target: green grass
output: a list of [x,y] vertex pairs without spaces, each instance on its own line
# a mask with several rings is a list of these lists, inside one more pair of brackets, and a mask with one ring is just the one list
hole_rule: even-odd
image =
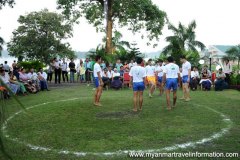
[[[228,116],[232,120],[233,124],[229,133],[218,139],[193,148],[180,149],[175,152],[186,152],[190,151],[195,152],[239,152],[240,148],[240,140],[239,136],[240,132],[240,95],[238,91],[230,90],[219,92],[207,92],[201,91],[191,92],[192,101],[186,102],[178,100],[176,109],[169,111],[165,110],[166,103],[165,96],[161,97],[157,96],[157,91],[152,99],[147,97],[147,90],[144,94],[144,98],[143,111],[136,114],[132,113],[132,90],[126,89],[115,91],[111,90],[103,92],[101,101],[104,106],[100,108],[92,106],[93,94],[92,87],[78,86],[65,88],[57,88],[53,89],[49,92],[41,92],[36,95],[30,95],[26,97],[20,97],[20,99],[26,107],[28,107],[46,102],[52,102],[45,105],[41,105],[32,109],[28,110],[26,114],[20,114],[10,121],[7,129],[10,136],[18,139],[25,143],[29,143],[38,146],[42,146],[57,150],[64,150],[88,152],[112,152],[122,150],[137,150],[158,149],[191,141],[196,141],[210,136],[218,132],[226,126],[220,115],[206,108],[209,107]],[[44,152],[42,151],[33,151],[24,145],[5,139],[6,147],[13,159],[31,160],[42,159],[78,159],[73,155],[60,155],[53,151]],[[16,103],[12,100],[7,101],[7,110],[9,116],[19,110]],[[99,157],[92,154],[81,159],[109,159],[110,157]],[[110,159],[128,159],[127,155],[120,157],[112,157]],[[70,99],[73,98],[79,98],[74,100],[68,101],[54,102],[60,100]],[[181,91],[178,91],[178,97],[182,96]]]

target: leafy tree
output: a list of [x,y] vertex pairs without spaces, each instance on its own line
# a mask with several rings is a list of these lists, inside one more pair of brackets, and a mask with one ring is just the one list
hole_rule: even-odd
[[[165,12],[161,11],[157,6],[153,4],[151,0],[107,0],[107,9],[108,7],[107,13],[107,17],[106,37],[108,37],[106,41],[106,49],[105,47],[107,53],[111,53],[112,49],[112,32],[113,28],[116,23],[121,27],[127,26],[129,30],[130,30],[134,33],[144,30],[146,31],[148,39],[151,41],[154,39],[158,40],[159,37],[162,33],[162,29],[164,25],[166,16]],[[95,28],[96,26],[97,31],[103,31],[104,21],[104,0],[58,0],[58,8],[63,9],[63,13],[73,22],[77,22],[77,19],[82,16],[86,18],[91,25],[92,23]]]
[[228,58],[231,60],[237,60],[238,62],[238,69],[240,69],[239,67],[240,59],[240,44],[231,48],[227,51],[226,50]]
[[71,49],[69,43],[62,43],[62,40],[66,39],[72,36],[71,31],[72,33],[72,28],[70,24],[64,22],[64,17],[56,13],[50,12],[46,9],[39,12],[32,12],[25,16],[20,16],[18,20],[20,25],[13,33],[13,37],[8,44],[8,50],[11,56],[19,57],[19,60],[24,59],[22,58],[33,60],[38,60],[47,63],[51,60],[50,59],[57,56],[70,58],[75,57],[74,53]]
[[186,51],[195,52],[193,53],[198,53],[197,47],[198,49],[199,47],[202,51],[205,47],[205,45],[201,42],[196,40],[196,36],[195,32],[196,26],[196,22],[194,21],[192,21],[187,27],[179,23],[178,27],[176,27],[172,24],[169,23],[169,24],[168,28],[172,31],[174,35],[166,37],[166,41],[170,43],[163,49],[163,53],[166,55],[169,54],[175,57],[176,62],[179,64],[180,55],[185,53],[186,55]]
[[14,0],[0,0],[0,9],[2,9],[2,7],[8,4],[10,7],[13,7],[14,3],[15,4]]

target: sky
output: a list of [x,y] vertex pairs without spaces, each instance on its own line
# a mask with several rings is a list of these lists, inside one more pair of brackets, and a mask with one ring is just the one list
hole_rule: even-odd
[[[169,19],[175,26],[180,22],[185,25],[188,25],[192,20],[196,20],[197,25],[196,32],[196,40],[203,42],[206,46],[213,45],[236,45],[240,43],[240,23],[239,19],[240,11],[239,7],[240,5],[240,0],[152,0],[160,9],[166,12]],[[17,21],[20,15],[25,15],[30,12],[35,11],[39,11],[45,8],[49,9],[49,11],[56,11],[56,0],[15,0],[16,4],[14,8],[4,7],[0,12],[0,36],[3,37],[6,42],[10,41],[13,32],[19,25]],[[85,19],[82,18],[79,25],[74,25],[73,32],[73,37],[67,40],[75,51],[88,51],[93,48],[95,48],[98,44],[102,43],[103,33],[97,33],[95,28],[88,24]],[[146,45],[147,40],[142,40],[140,35],[134,35],[125,29],[120,30],[123,35],[122,39],[131,42],[136,42],[142,53],[159,51],[167,45],[167,43],[164,38],[172,34],[165,25],[163,31],[163,35],[161,35],[156,48]]]

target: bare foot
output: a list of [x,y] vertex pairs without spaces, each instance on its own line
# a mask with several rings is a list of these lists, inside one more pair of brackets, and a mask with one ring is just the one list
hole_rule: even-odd
[[133,112],[137,112],[137,109],[133,109]]
[[97,103],[96,102],[96,106],[101,107],[102,105],[103,104]]
[[171,107],[167,107],[167,110],[170,111],[171,109]]

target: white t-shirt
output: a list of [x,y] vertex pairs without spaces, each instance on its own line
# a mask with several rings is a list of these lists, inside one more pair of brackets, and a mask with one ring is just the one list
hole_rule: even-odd
[[37,80],[37,76],[38,77],[36,73],[34,71],[33,73],[29,72],[28,75],[28,79],[35,80]]
[[187,60],[186,62],[182,64],[182,75],[184,76],[188,75],[188,70],[190,69],[191,71],[191,65]]
[[164,66],[163,65],[161,66],[157,65],[159,66],[156,66],[155,71],[158,72],[158,77],[162,77],[163,75]]
[[56,62],[55,60],[54,65],[55,69],[59,69],[61,65],[62,64],[58,61]]
[[199,73],[198,71],[191,71],[191,78],[195,78],[193,77],[197,78],[200,78]]
[[40,73],[42,77],[46,80],[47,80],[47,74],[45,72],[41,72],[43,73]]
[[162,72],[166,73],[166,78],[178,78],[178,73],[180,73],[179,68],[179,66],[173,63],[171,63],[167,64],[164,68],[164,71]]
[[144,68],[140,66],[133,66],[130,71],[129,74],[132,78],[133,76],[133,82],[143,82],[143,78],[146,77],[146,72],[145,68]]
[[2,76],[0,75],[1,80],[6,84],[9,83],[9,79],[10,79],[9,75],[6,73],[5,72],[5,76]]
[[111,72],[109,71],[107,72],[108,78],[112,78],[113,76],[114,71],[111,70]]
[[116,72],[115,72],[111,75],[114,77],[119,77],[120,75],[120,73]]
[[100,65],[97,63],[95,63],[94,66],[94,77],[97,78],[98,76],[98,74],[96,73],[100,72],[100,76],[102,76],[101,73],[102,71]]
[[67,68],[68,66],[66,62],[64,63],[62,63],[62,71],[67,71]]
[[147,65],[145,68],[146,72],[146,76],[154,76],[155,74],[154,75],[155,69],[155,67],[153,66]]

